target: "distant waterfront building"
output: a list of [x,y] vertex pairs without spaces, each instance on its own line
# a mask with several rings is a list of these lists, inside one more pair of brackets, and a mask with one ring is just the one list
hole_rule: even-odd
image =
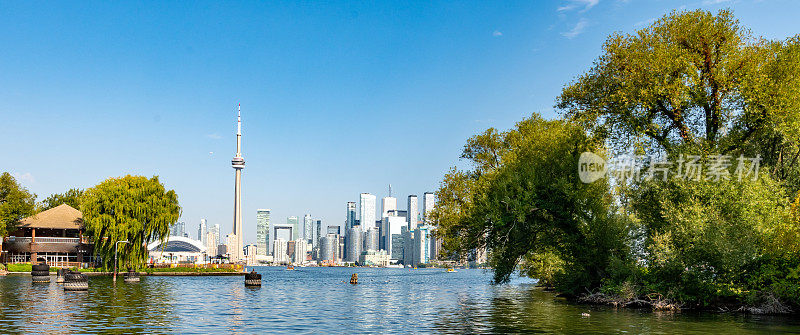
[[207,245],[207,235],[206,237],[207,229],[207,222],[204,218],[200,220],[200,223],[198,229],[198,240],[200,240],[203,245]]
[[316,223],[315,231],[315,235],[314,244],[315,246],[319,244],[319,240],[321,239],[322,235],[322,222],[321,220],[317,220]]
[[385,267],[389,265],[389,255],[383,250],[378,251],[367,251],[363,253],[360,258],[360,264],[367,266],[374,266]]
[[[394,216],[383,217],[380,232],[380,250],[386,250],[387,254],[393,259],[398,260],[402,259],[402,232],[401,228],[407,225],[406,219],[404,217]],[[399,248],[399,250],[394,250]]]
[[285,244],[287,245],[286,250],[286,252],[288,259],[290,263],[292,262],[294,258],[296,241],[289,241]]
[[354,226],[348,230],[347,235],[345,240],[346,246],[346,257],[345,261],[350,262],[355,262],[359,261],[359,257],[362,251],[362,234],[360,226]]
[[238,261],[239,259],[233,257],[237,257],[234,254],[238,245],[238,241],[236,235],[232,233],[226,235],[225,244],[226,248],[226,252],[229,258],[229,259]]
[[256,228],[256,237],[257,255],[267,256],[269,252],[270,232],[270,217],[271,213],[270,209],[257,209]]
[[409,230],[408,227],[402,227],[401,232],[403,239],[403,264],[413,266],[414,254],[414,230]]
[[431,250],[431,237],[430,235],[432,227],[427,225],[420,225],[414,232],[414,246],[413,265],[416,266],[420,264],[426,264],[430,262]]
[[336,254],[338,247],[338,236],[334,234],[328,234],[321,239],[321,252],[320,261],[325,262],[336,262]]
[[361,225],[364,230],[368,229],[372,224],[373,226],[376,216],[376,198],[374,195],[367,193],[360,193],[360,219]]
[[206,241],[205,246],[206,244],[207,253],[209,257],[213,257],[219,255],[217,248],[219,242],[216,239],[216,235],[211,231],[210,231],[206,233]]
[[417,195],[409,195],[408,197],[407,212],[407,216],[408,230],[415,230],[417,226],[418,222],[417,221],[419,213],[418,208],[418,199]]
[[337,245],[336,260],[339,264],[340,263],[344,261],[345,247],[345,240],[344,236],[340,235],[337,235]]
[[351,228],[356,225],[357,217],[356,203],[354,202],[347,202],[346,213],[346,218],[345,231],[347,231]]
[[205,263],[206,247],[202,245],[201,241],[181,236],[174,236],[166,241],[157,240],[150,243],[146,246],[148,253],[149,262],[160,263]]
[[170,236],[188,237],[185,230],[185,222],[175,222],[177,223],[173,224],[170,230]]
[[244,254],[246,258],[248,266],[249,265],[256,264],[256,258],[258,250],[258,249],[257,245],[253,244],[249,244],[251,245],[246,245],[244,248]]
[[375,251],[379,250],[379,232],[378,228],[374,227],[369,227],[365,232],[364,251]]
[[279,264],[283,264],[288,263],[287,242],[283,239],[279,237],[274,239],[273,245],[274,243],[273,254],[273,262]]
[[430,224],[431,222],[430,214],[433,209],[435,205],[435,198],[433,193],[431,192],[425,192],[424,194],[423,213],[424,217],[423,220],[426,225]]
[[407,211],[405,210],[401,210],[397,209],[395,210],[391,210],[387,212],[388,216],[391,217],[402,217],[405,222],[407,219]]
[[222,241],[220,232],[220,228],[219,224],[214,224],[214,225],[211,231],[214,235],[214,240],[217,245],[222,244],[223,244]]
[[340,235],[341,231],[341,227],[337,225],[331,225],[327,226],[327,234],[333,234]]
[[313,243],[313,220],[311,215],[310,214],[306,214],[305,216],[304,214],[303,229],[303,237],[301,238],[305,239],[308,243]]
[[307,258],[309,244],[304,238],[299,240],[295,241],[293,262],[299,264],[306,262]]
[[287,218],[287,225],[291,226],[293,228],[292,231],[292,235],[289,240],[294,240],[298,239],[300,234],[299,225],[299,221],[297,216],[291,216]]
[[392,211],[397,210],[397,199],[391,196],[382,198],[382,213],[381,218],[389,216],[389,211]]

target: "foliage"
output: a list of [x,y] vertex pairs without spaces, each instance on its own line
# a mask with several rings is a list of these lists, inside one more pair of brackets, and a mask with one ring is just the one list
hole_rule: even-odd
[[80,209],[81,199],[85,190],[73,188],[61,194],[53,194],[43,200],[40,205],[40,211],[48,210],[49,209],[54,208],[62,204],[66,204],[76,209]]
[[446,175],[437,193],[438,202],[433,215],[446,250],[462,257],[477,248],[487,248],[490,252],[490,263],[495,271],[494,282],[507,282],[522,260],[527,259],[525,272],[541,274],[544,270],[553,275],[561,271],[551,267],[565,268],[563,272],[568,278],[562,281],[561,290],[573,292],[599,285],[606,265],[612,257],[626,258],[626,224],[616,213],[607,183],[584,184],[578,178],[578,157],[583,152],[597,149],[595,142],[576,124],[560,120],[548,121],[535,114],[530,118],[519,123],[515,129],[501,133],[491,129],[469,140],[462,156],[473,163],[474,170],[461,171],[454,169]]
[[641,146],[673,153],[677,147],[688,146],[725,153],[745,149],[753,141],[779,138],[776,145],[796,147],[800,125],[800,102],[796,98],[800,92],[798,36],[783,42],[771,41],[752,37],[748,30],[742,27],[729,10],[722,10],[716,16],[706,11],[698,10],[686,12],[674,12],[632,35],[613,34],[603,46],[603,53],[590,70],[566,88],[558,99],[558,107],[566,111],[566,116],[580,122],[594,133],[608,139],[613,148],[625,150],[630,147]]
[[26,189],[17,183],[16,179],[8,172],[3,172],[0,176],[0,236],[5,236],[9,232],[15,230],[20,220],[35,213],[35,201],[36,195],[31,193]]
[[169,227],[177,221],[181,212],[176,193],[172,190],[167,192],[156,176],[149,178],[129,175],[121,178],[110,178],[85,192],[81,206],[87,231],[94,241],[94,251],[96,256],[101,256],[105,266],[113,267],[115,245],[117,241],[128,240],[127,244],[119,243],[120,268],[124,268],[129,266],[136,267],[145,262],[148,256],[146,247],[148,243],[157,240],[165,241],[169,234]]

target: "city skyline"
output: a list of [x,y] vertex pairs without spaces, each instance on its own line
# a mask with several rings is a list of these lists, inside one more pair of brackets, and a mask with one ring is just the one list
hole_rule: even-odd
[[[793,2],[703,1],[685,5],[669,1],[650,3],[633,1],[569,2],[539,3],[415,4],[399,10],[386,3],[335,4],[193,4],[165,3],[145,9],[135,3],[56,3],[45,6],[21,2],[5,4],[0,19],[4,49],[0,97],[1,131],[9,139],[22,139],[27,145],[5,147],[0,164],[40,199],[73,188],[89,188],[110,177],[129,175],[154,176],[177,193],[183,210],[180,220],[190,225],[193,236],[201,217],[221,226],[222,238],[232,230],[230,161],[235,105],[242,103],[247,126],[243,146],[248,168],[242,172],[242,205],[244,245],[255,242],[257,208],[271,208],[276,223],[291,215],[309,214],[329,225],[344,225],[342,205],[367,191],[383,199],[389,183],[400,202],[408,195],[435,190],[444,174],[454,165],[467,138],[489,127],[507,129],[534,111],[553,118],[553,103],[561,88],[593,64],[607,36],[615,32],[633,33],[674,8],[717,10],[730,7],[744,26],[765,38],[783,39],[800,30],[800,22],[792,18],[800,6]],[[80,130],[64,137],[64,129]]]

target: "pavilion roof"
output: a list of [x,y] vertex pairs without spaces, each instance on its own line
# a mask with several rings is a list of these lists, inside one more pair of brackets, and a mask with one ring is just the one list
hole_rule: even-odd
[[66,204],[63,204],[58,206],[36,214],[32,216],[22,219],[19,226],[21,228],[38,228],[61,229],[81,229],[83,226],[83,220],[82,213],[78,210]]

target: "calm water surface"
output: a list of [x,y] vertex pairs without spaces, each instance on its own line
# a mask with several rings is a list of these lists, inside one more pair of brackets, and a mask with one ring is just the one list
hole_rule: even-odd
[[[519,279],[507,285],[489,286],[491,274],[482,270],[460,270],[456,273],[447,273],[442,269],[388,269],[300,268],[294,271],[265,267],[256,269],[263,275],[261,288],[244,288],[243,277],[143,277],[141,283],[125,284],[120,280],[114,286],[110,277],[89,277],[89,292],[64,292],[60,284],[32,284],[28,275],[10,275],[0,278],[0,333],[37,333],[60,334],[85,333],[344,333],[607,333],[701,334],[708,333],[741,334],[772,333],[800,333],[800,321],[793,318],[717,314],[669,313],[665,314],[572,305],[536,288],[528,281]],[[346,284],[353,271],[359,274],[359,285]],[[580,317],[583,312],[589,312],[591,317]]]

